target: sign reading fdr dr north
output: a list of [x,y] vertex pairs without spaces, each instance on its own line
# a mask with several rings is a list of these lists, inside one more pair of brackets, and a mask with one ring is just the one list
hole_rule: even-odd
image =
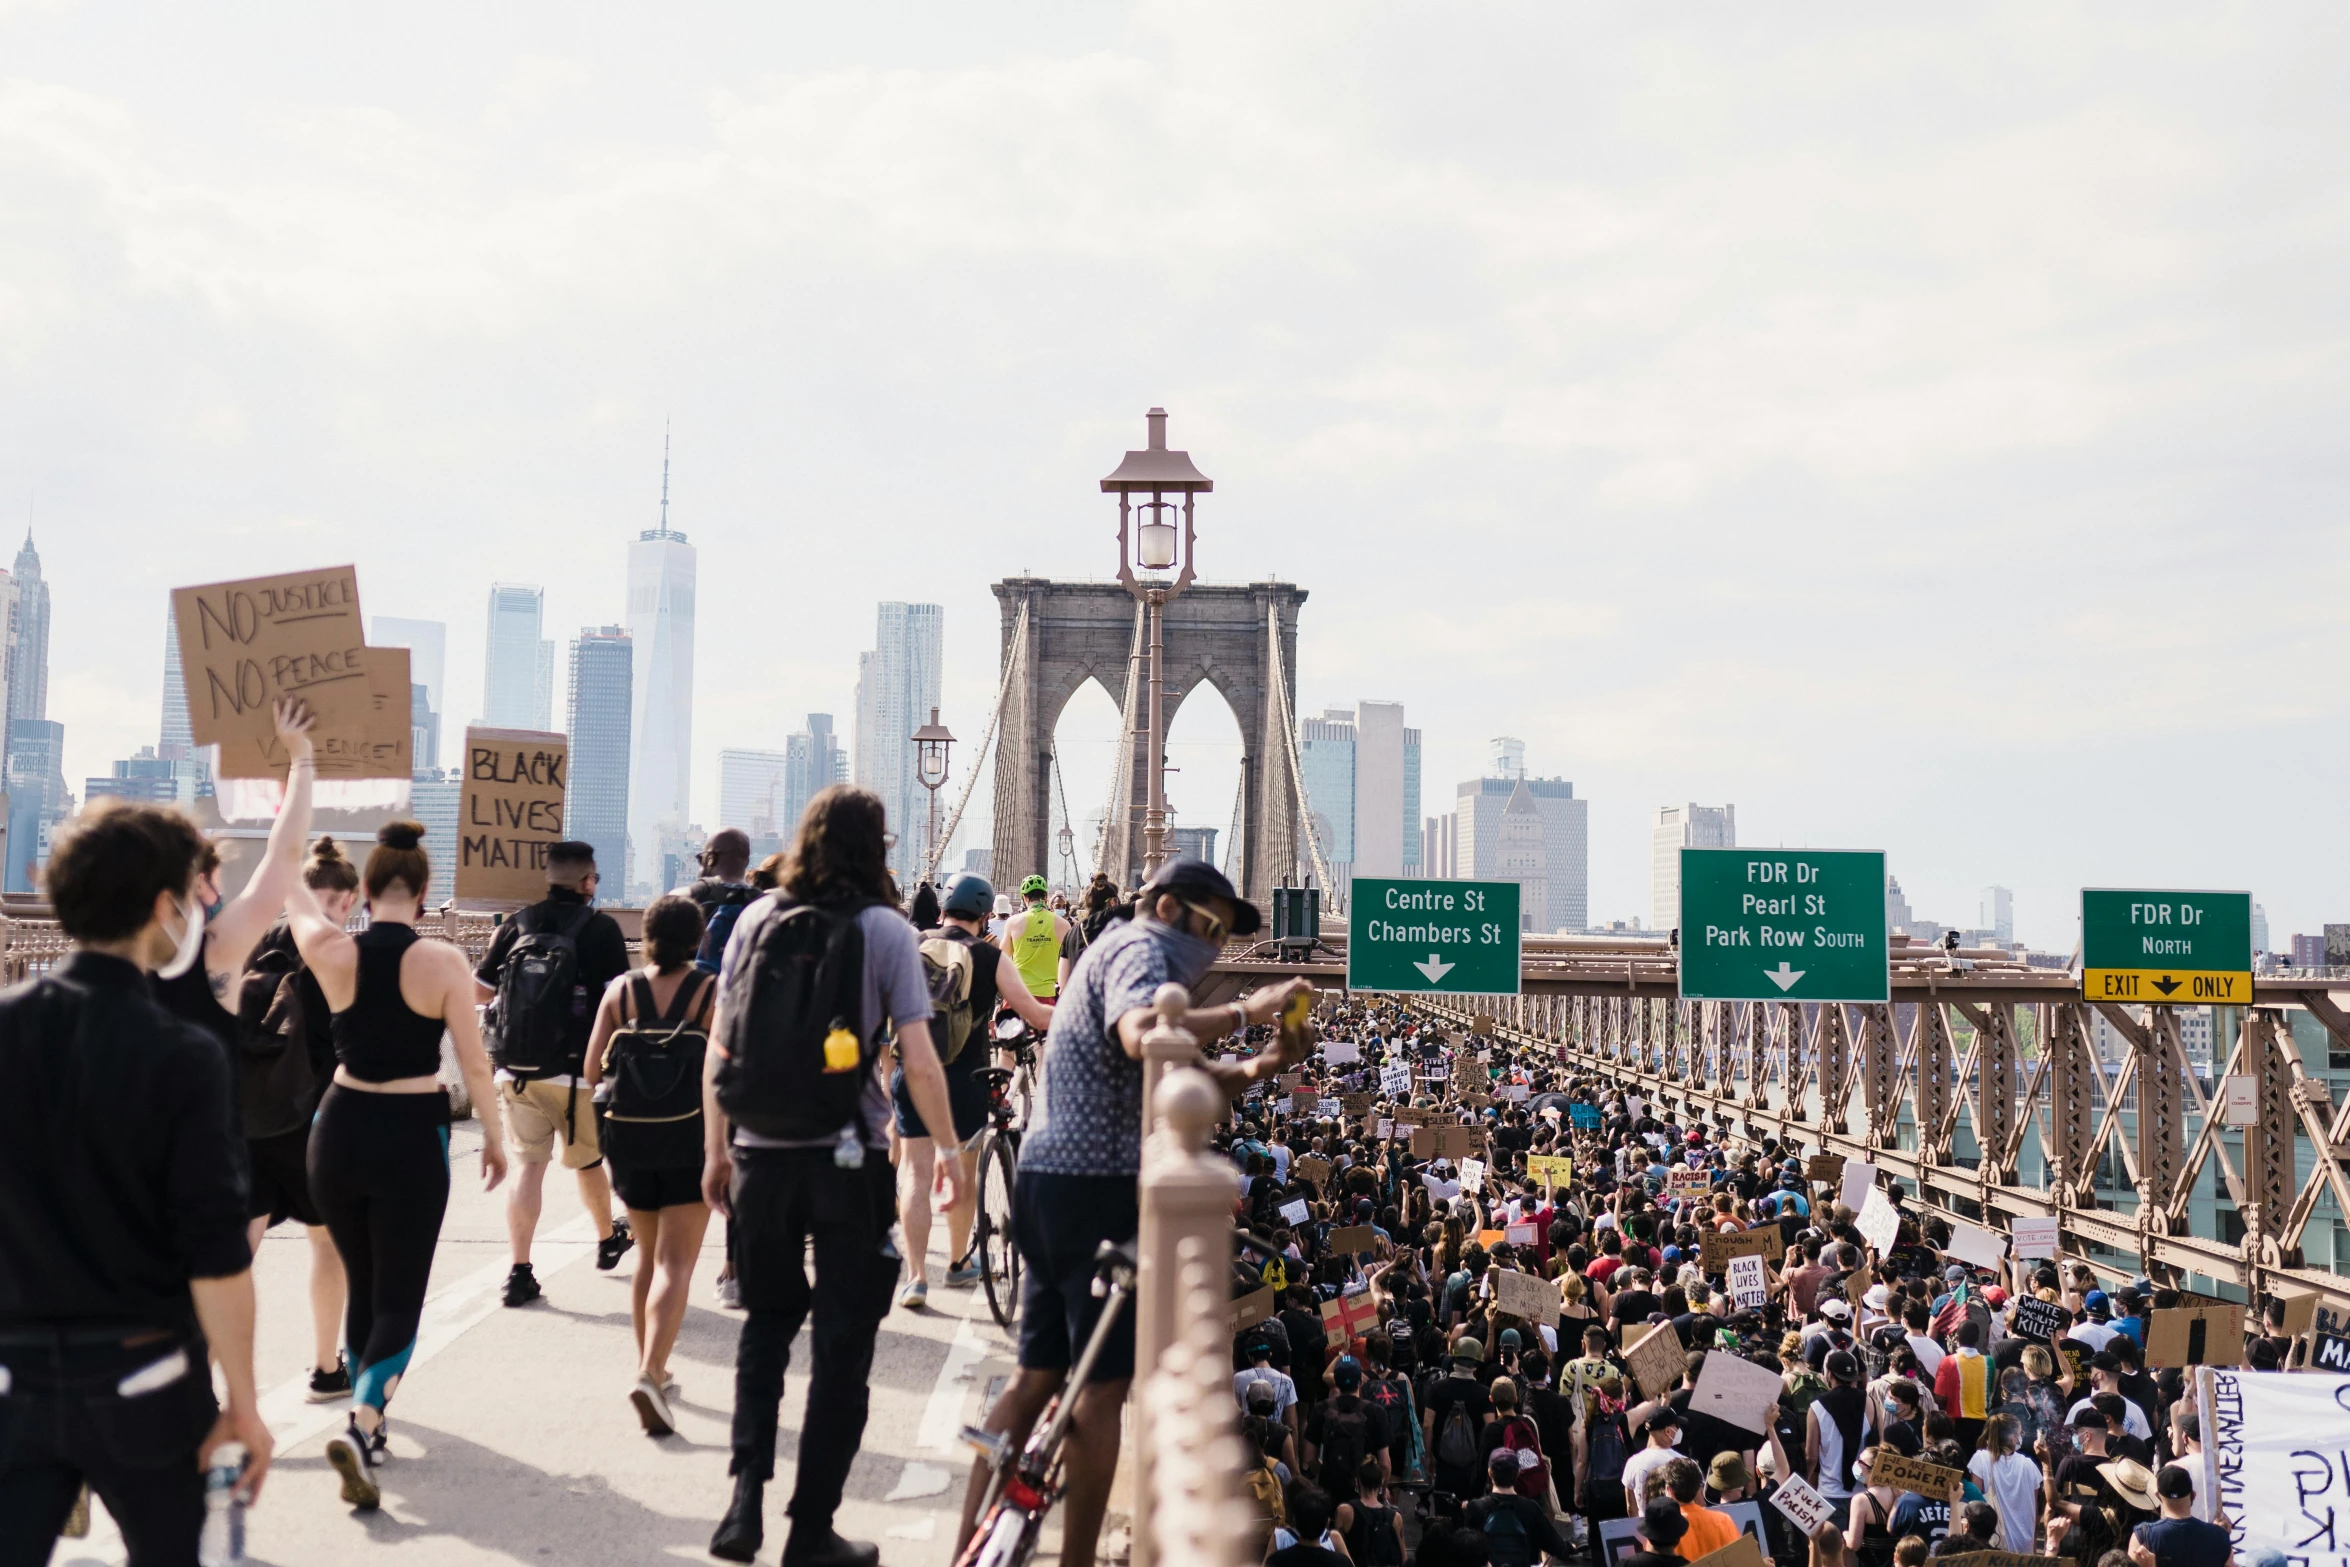
[[1521,991],[1520,884],[1513,882],[1403,880],[1357,877],[1352,882],[1348,946],[1348,988],[1357,991],[1516,995]]
[[2219,892],[2086,889],[2082,892],[2083,999],[2156,1004],[2249,1004],[2251,1000],[2251,894],[2244,892]]
[[1883,1002],[1889,999],[1884,857],[1881,852],[1683,848],[1681,852],[1680,995],[1686,999],[1844,1002]]

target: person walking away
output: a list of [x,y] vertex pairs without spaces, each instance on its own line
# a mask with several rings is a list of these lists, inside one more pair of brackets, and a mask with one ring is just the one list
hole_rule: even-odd
[[299,699],[281,699],[272,710],[277,740],[290,757],[283,801],[254,874],[235,898],[223,900],[219,882],[220,854],[209,842],[202,853],[197,895],[205,911],[202,960],[178,975],[151,980],[157,1000],[166,1010],[212,1035],[224,1049],[236,1087],[249,1199],[250,1241],[256,1252],[267,1229],[291,1216],[308,1227],[312,1253],[313,1358],[309,1397],[321,1402],[348,1395],[350,1378],[337,1346],[344,1283],[331,1241],[310,1198],[305,1167],[310,1121],[327,1075],[316,1070],[305,1041],[292,1037],[290,1005],[271,1028],[271,1010],[286,971],[300,967],[289,938],[262,948],[273,933],[283,938],[280,914],[308,838],[315,771],[311,712]]
[[[932,1044],[942,1059],[957,1139],[953,1156],[957,1163],[956,1200],[947,1212],[950,1267],[945,1282],[949,1288],[969,1288],[980,1280],[977,1258],[968,1254],[976,1209],[976,1140],[988,1121],[988,1101],[976,1075],[987,1064],[987,1045],[998,1000],[1006,1001],[1032,1029],[1048,1029],[1052,1010],[1031,995],[1011,954],[986,942],[981,930],[995,892],[984,877],[966,871],[950,879],[941,907],[939,928],[924,933],[920,951],[934,1009]],[[932,1221],[931,1202],[938,1148],[923,1126],[901,1066],[891,1073],[895,1161],[899,1174],[899,1206],[908,1274],[896,1303],[911,1310],[928,1303],[927,1253]]]
[[[1227,935],[1255,933],[1262,918],[1211,865],[1177,859],[1162,866],[1138,895],[1137,918],[1105,932],[1083,955],[1054,1014],[1043,1052],[1044,1083],[1035,1126],[1024,1140],[1014,1196],[1014,1238],[1024,1263],[1017,1374],[989,1410],[987,1429],[1007,1433],[1016,1450],[1048,1401],[1063,1387],[1103,1308],[1092,1292],[1096,1250],[1103,1241],[1125,1243],[1137,1234],[1144,1035],[1157,1024],[1156,997],[1161,985],[1197,986],[1217,959]],[[1127,1312],[1112,1329],[1085,1387],[1076,1391],[1061,1518],[1067,1567],[1091,1567],[1120,1441],[1120,1411],[1134,1368],[1132,1313]],[[1202,1045],[1277,1018],[1293,997],[1312,995],[1305,980],[1262,987],[1240,1002],[1190,1010],[1179,1021]],[[1311,1030],[1281,1030],[1256,1057],[1223,1063],[1207,1050],[1201,1066],[1230,1095],[1303,1061]],[[975,1463],[963,1510],[957,1549],[971,1534],[989,1474]]]
[[1013,959],[1021,977],[1032,995],[1049,1003],[1059,995],[1061,947],[1071,928],[1066,920],[1047,905],[1048,887],[1042,875],[1029,875],[1021,882],[1022,909],[1008,918],[1002,943]]
[[2038,1464],[2021,1450],[2021,1428],[2015,1416],[1995,1413],[1986,1420],[1982,1448],[1968,1459],[1968,1472],[1975,1477],[1999,1517],[2004,1543],[1993,1548],[2030,1555],[2044,1501],[2044,1475]]
[[531,1264],[531,1249],[542,1208],[544,1179],[560,1136],[563,1166],[575,1172],[580,1198],[597,1234],[596,1268],[611,1271],[632,1244],[627,1226],[613,1221],[611,1185],[602,1163],[598,1124],[581,1079],[596,1002],[629,968],[626,939],[615,920],[592,907],[600,881],[592,844],[573,840],[554,843],[548,850],[548,897],[501,924],[475,974],[478,1000],[492,1005],[492,1045],[514,1159],[520,1167],[506,1203],[512,1266],[502,1299],[507,1307],[521,1307],[543,1296]]
[[1398,1509],[1387,1503],[1387,1477],[1377,1462],[1368,1459],[1356,1470],[1354,1499],[1336,1508],[1335,1528],[1346,1541],[1348,1557],[1355,1567],[1403,1567],[1405,1556]]
[[694,960],[705,930],[701,910],[686,896],[668,895],[654,900],[642,918],[646,965],[611,982],[599,1004],[584,1064],[586,1086],[607,1114],[600,1135],[615,1189],[628,1214],[632,1233],[641,1248],[632,1283],[631,1316],[638,1354],[638,1376],[630,1398],[646,1433],[661,1437],[674,1432],[668,1360],[684,1319],[693,1272],[711,1213],[701,1191],[704,1132],[701,1088],[717,985]]
[[[892,1172],[886,1160],[890,1099],[876,1067],[891,1029],[920,1119],[933,1137],[952,1143],[953,1119],[931,1029],[932,1007],[914,930],[899,913],[887,867],[884,807],[870,791],[837,783],[817,793],[802,816],[779,889],[744,912],[727,947],[705,1087],[703,1196],[736,1221],[738,1280],[747,1314],[738,1343],[732,1437],[733,1497],[709,1545],[721,1559],[750,1562],[763,1542],[763,1489],[772,1477],[780,1402],[792,1341],[813,1313],[812,1363],[784,1561],[798,1567],[873,1567],[878,1548],[839,1537],[832,1524],[866,1424],[874,1341],[897,1281]],[[949,1162],[937,1177],[952,1206],[956,1168]],[[817,1278],[812,1290],[804,1260],[812,1240]]]
[[2232,1551],[2230,1531],[2219,1525],[2193,1517],[2196,1487],[2187,1467],[2175,1463],[2165,1465],[2156,1477],[2155,1489],[2160,1505],[2160,1520],[2138,1525],[2132,1532],[2127,1552],[2136,1567],[2227,1567]]
[[1573,1554],[1573,1545],[1558,1531],[1542,1504],[1518,1494],[1519,1464],[1515,1451],[1498,1447],[1486,1462],[1491,1490],[1469,1502],[1463,1511],[1464,1527],[1482,1534],[1491,1567],[1531,1567],[1545,1555],[1563,1559]]
[[337,1246],[350,1285],[344,1339],[353,1357],[353,1405],[345,1436],[326,1445],[346,1503],[370,1511],[381,1503],[374,1472],[387,1457],[386,1409],[410,1361],[450,1187],[448,1094],[439,1081],[441,1038],[446,1032],[481,1125],[484,1190],[494,1190],[508,1172],[498,1108],[475,1014],[472,983],[461,948],[421,936],[414,927],[431,884],[422,824],[398,820],[381,827],[361,878],[371,922],[356,937],[327,919],[307,887],[297,880],[288,897],[293,936],[332,1010],[337,1067],[313,1125],[307,1163],[311,1191]]
[[705,922],[704,939],[694,958],[695,965],[714,978],[719,972],[724,950],[739,916],[760,894],[747,880],[751,848],[748,834],[739,828],[723,827],[709,837],[699,858],[705,875],[679,891],[696,905]]
[[[203,920],[197,886],[205,839],[175,810],[107,801],[84,811],[58,829],[42,884],[73,950],[56,969],[0,995],[0,1190],[8,1193],[0,1234],[0,1517],[0,1563],[44,1563],[86,1483],[121,1527],[131,1567],[176,1567],[195,1560],[205,1511],[204,1472],[225,1442],[246,1449],[240,1494],[256,1501],[271,1461],[273,1440],[258,1411],[252,1348],[255,1307],[232,1069],[215,1041],[153,1001],[147,975],[190,972],[201,961]],[[217,1405],[207,1358],[220,1364],[228,1404]]]

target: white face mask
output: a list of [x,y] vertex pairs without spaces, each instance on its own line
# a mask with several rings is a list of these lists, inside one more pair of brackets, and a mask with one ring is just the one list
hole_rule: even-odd
[[157,971],[158,977],[168,980],[180,978],[195,965],[202,953],[205,921],[203,907],[191,893],[182,900],[183,930],[176,950],[171,960]]

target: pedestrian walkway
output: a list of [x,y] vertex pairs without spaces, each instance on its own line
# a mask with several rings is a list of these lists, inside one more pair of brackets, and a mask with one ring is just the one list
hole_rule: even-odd
[[[379,1560],[447,1564],[698,1560],[731,1492],[727,1472],[734,1344],[741,1317],[719,1306],[720,1227],[713,1224],[673,1363],[680,1385],[676,1437],[645,1437],[627,1400],[634,1376],[628,1305],[630,1271],[644,1256],[633,1250],[612,1273],[597,1273],[585,1217],[547,1228],[535,1245],[545,1300],[510,1311],[497,1302],[507,1265],[503,1194],[479,1191],[477,1124],[454,1128],[451,1160],[459,1173],[436,1258],[416,1358],[394,1406],[381,1512],[360,1516],[342,1504],[322,1446],[342,1428],[346,1404],[308,1405],[308,1242],[293,1224],[272,1231],[255,1266],[260,1308],[256,1369],[279,1452],[261,1503],[249,1516],[249,1555],[255,1563],[354,1566]],[[949,1562],[968,1455],[955,1438],[1010,1367],[1010,1347],[976,1291],[937,1289],[928,1312],[893,1312],[882,1327],[872,1374],[872,1416],[838,1524],[845,1534],[878,1542],[891,1567],[942,1567]],[[88,1540],[61,1542],[55,1567],[115,1567],[123,1554],[100,1508]],[[807,1384],[797,1361],[786,1394],[774,1523],[780,1524]],[[786,1532],[775,1526],[760,1560],[772,1562]],[[932,1252],[933,1277],[944,1277],[944,1254]]]

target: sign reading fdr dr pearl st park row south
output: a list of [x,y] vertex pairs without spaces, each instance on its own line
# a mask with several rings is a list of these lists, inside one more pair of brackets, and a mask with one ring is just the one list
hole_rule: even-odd
[[1681,852],[1680,996],[1687,999],[1885,1003],[1889,998],[1884,857],[1881,852],[1683,848]]
[[2247,892],[2164,891],[2084,889],[2082,893],[2082,993],[2085,1000],[2165,1004],[2248,1004],[2252,999],[2251,895]]
[[1503,995],[1521,994],[1520,884],[1513,882],[1480,882],[1356,877],[1352,882],[1348,945],[1348,988],[1355,991]]

